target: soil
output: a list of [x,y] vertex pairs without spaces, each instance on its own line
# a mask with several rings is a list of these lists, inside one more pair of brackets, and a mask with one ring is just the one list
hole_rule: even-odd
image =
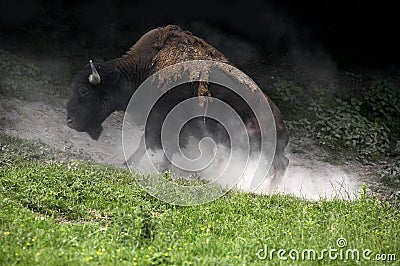
[[[104,130],[98,141],[94,141],[85,133],[78,132],[69,128],[66,124],[66,113],[65,106],[68,96],[67,92],[71,82],[74,66],[78,60],[63,57],[41,60],[40,57],[25,59],[12,53],[0,49],[0,60],[1,64],[0,77],[0,128],[6,134],[20,137],[24,139],[40,141],[60,151],[66,151],[70,154],[96,162],[113,164],[119,166],[125,161],[122,144],[121,135],[124,113],[113,113],[103,124]],[[323,150],[313,144],[312,140],[301,138],[292,139],[287,149],[287,153],[290,163],[285,176],[276,192],[284,192],[314,200],[322,197],[331,198],[335,196],[347,199],[354,199],[363,183],[372,184],[377,184],[370,171],[367,167],[353,163],[346,165],[335,165],[326,161]],[[261,87],[269,87],[276,75],[277,70],[272,66],[259,59],[256,49],[247,43],[232,40],[221,44],[226,46],[251,48],[250,52],[239,55],[234,53],[226,55],[242,69],[248,70],[248,74],[256,80]],[[304,78],[311,79],[317,78],[324,79],[329,83],[335,75],[336,70],[329,59],[326,68],[319,66],[320,60],[311,62],[311,67],[321,70],[317,73],[308,71]],[[209,42],[218,46],[219,39],[215,38]],[[227,51],[236,51],[229,47],[225,47]],[[141,131],[136,130],[138,137]],[[224,51],[224,46],[218,48]],[[303,63],[307,61],[302,58]],[[323,75],[319,72],[325,71]]]

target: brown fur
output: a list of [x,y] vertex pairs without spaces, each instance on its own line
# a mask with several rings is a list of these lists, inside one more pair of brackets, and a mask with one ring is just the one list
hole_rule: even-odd
[[[208,60],[220,62],[232,65],[226,57],[221,53],[202,39],[193,35],[191,32],[182,30],[181,28],[175,25],[170,25],[155,29],[150,31],[141,37],[138,42],[129,49],[122,57],[115,60],[115,65],[126,72],[131,72],[136,71],[135,66],[138,60],[142,62],[147,60],[141,58],[145,56],[152,59],[150,64],[149,75],[156,73],[160,70],[178,63],[191,60]],[[211,96],[207,83],[201,82],[198,88],[198,97]],[[201,97],[199,100],[201,106],[204,102]]]
[[[101,135],[101,124],[108,115],[117,110],[125,110],[131,97],[139,85],[150,76],[160,70],[185,61],[196,60],[207,60],[216,61],[219,65],[225,64],[225,71],[253,91],[257,89],[256,84],[240,71],[226,66],[234,66],[224,55],[202,39],[174,25],[156,28],[143,35],[122,57],[106,62],[95,62],[102,80],[101,84],[94,86],[88,83],[88,77],[91,72],[88,64],[77,76],[73,85],[73,93],[67,106],[69,126],[79,131],[87,131],[95,140]],[[198,69],[193,78],[200,77],[202,81],[188,86],[180,85],[184,91],[173,92],[162,101],[149,118],[151,121],[145,131],[152,136],[150,148],[157,149],[161,147],[159,135],[163,119],[163,115],[182,99],[196,95],[199,97],[199,105],[203,108],[207,108],[207,96],[213,96],[235,106],[250,131],[259,132],[258,123],[253,121],[251,110],[233,93],[223,87],[207,83],[208,77],[207,70],[200,73]],[[288,143],[288,132],[277,107],[266,95],[275,119],[277,134],[276,154],[273,164],[275,175],[274,182],[278,182],[287,166],[288,160],[284,155],[284,150]],[[142,158],[144,151],[142,146],[131,157],[129,161],[134,162]],[[196,125],[192,128],[188,127],[189,134],[200,134]],[[210,122],[208,129],[211,132],[219,126]],[[81,95],[81,90],[84,86],[88,91],[86,96]],[[162,85],[164,77],[159,77],[159,81]]]

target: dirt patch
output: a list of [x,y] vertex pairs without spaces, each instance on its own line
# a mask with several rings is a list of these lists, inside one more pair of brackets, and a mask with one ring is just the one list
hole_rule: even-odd
[[[123,113],[113,113],[103,124],[104,130],[98,141],[94,141],[85,133],[81,133],[71,129],[66,124],[65,93],[68,89],[66,84],[55,83],[44,73],[33,64],[3,51],[0,55],[6,58],[3,64],[2,76],[7,78],[0,83],[0,110],[1,118],[0,128],[6,134],[17,136],[24,139],[40,141],[58,150],[66,151],[72,154],[98,162],[120,165],[125,161],[122,146],[122,133]],[[279,187],[278,192],[285,192],[311,199],[317,199],[321,197],[331,198],[335,196],[348,199],[354,198],[354,192],[360,188],[363,180],[362,173],[357,167],[336,166],[323,161],[320,156],[319,152],[310,152],[303,154],[293,152],[293,147],[289,147],[288,152],[290,164],[285,177]],[[136,128],[137,140],[141,134],[140,130]],[[51,62],[47,62],[46,68],[51,68]],[[23,75],[24,71],[30,75]],[[262,188],[259,193],[264,193]],[[57,62],[53,63],[58,66]]]
[[66,112],[64,107],[55,108],[44,102],[32,102],[13,98],[11,99],[4,99],[0,100],[0,110],[3,118],[7,121],[2,123],[2,129],[5,134],[13,135],[25,139],[34,140],[38,140],[56,149],[61,150],[68,151],[76,155],[80,155],[84,158],[89,158],[94,161],[114,164],[118,165],[124,162],[124,157],[122,152],[121,133],[123,113],[114,113],[104,124],[104,132],[98,141],[94,141],[85,133],[77,132],[69,128],[65,123],[66,117]]

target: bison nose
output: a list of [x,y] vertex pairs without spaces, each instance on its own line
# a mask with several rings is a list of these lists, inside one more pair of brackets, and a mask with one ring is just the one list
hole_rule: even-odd
[[67,124],[70,125],[73,123],[73,119],[71,117],[67,117]]

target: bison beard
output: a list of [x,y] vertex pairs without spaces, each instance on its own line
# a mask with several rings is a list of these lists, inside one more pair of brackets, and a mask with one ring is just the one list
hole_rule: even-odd
[[[158,71],[172,65],[189,60],[211,60],[233,65],[225,56],[203,40],[197,37],[175,25],[170,25],[152,30],[141,37],[122,57],[106,62],[91,62],[74,78],[72,95],[67,105],[68,119],[68,125],[72,128],[87,132],[91,138],[97,140],[101,134],[102,130],[101,124],[113,111],[125,111],[129,101],[135,91],[144,80]],[[178,93],[167,95],[158,108],[169,110],[182,100],[195,96],[199,97],[199,106],[204,106],[204,96],[216,97],[234,106],[242,106],[240,100],[235,99],[227,89],[210,87],[201,81],[200,83],[188,85]],[[284,154],[284,150],[288,143],[288,132],[282,118],[279,110],[271,100],[266,96],[271,108],[276,123],[277,137],[276,152],[273,163],[273,169],[274,175],[273,184],[278,184],[283,175],[288,164],[288,160]],[[162,149],[159,137],[163,116],[156,115],[165,112],[157,111],[154,116],[150,117],[144,133],[153,136],[147,144],[153,149]],[[193,127],[188,127],[186,131],[189,136],[201,137],[200,132],[215,132],[219,129],[216,123],[208,121],[204,124],[205,130],[198,130],[199,123],[194,123]],[[239,113],[244,123],[257,132],[258,124],[254,122],[251,110],[245,108]],[[145,153],[145,144],[143,138],[138,148],[129,159],[127,163],[138,163]],[[164,159],[164,168],[169,168],[169,161]],[[184,147],[187,143],[187,139],[183,138],[181,142]]]
[[98,140],[103,130],[103,127],[102,126],[98,126],[100,127],[89,128],[87,132],[90,137],[95,140]]

